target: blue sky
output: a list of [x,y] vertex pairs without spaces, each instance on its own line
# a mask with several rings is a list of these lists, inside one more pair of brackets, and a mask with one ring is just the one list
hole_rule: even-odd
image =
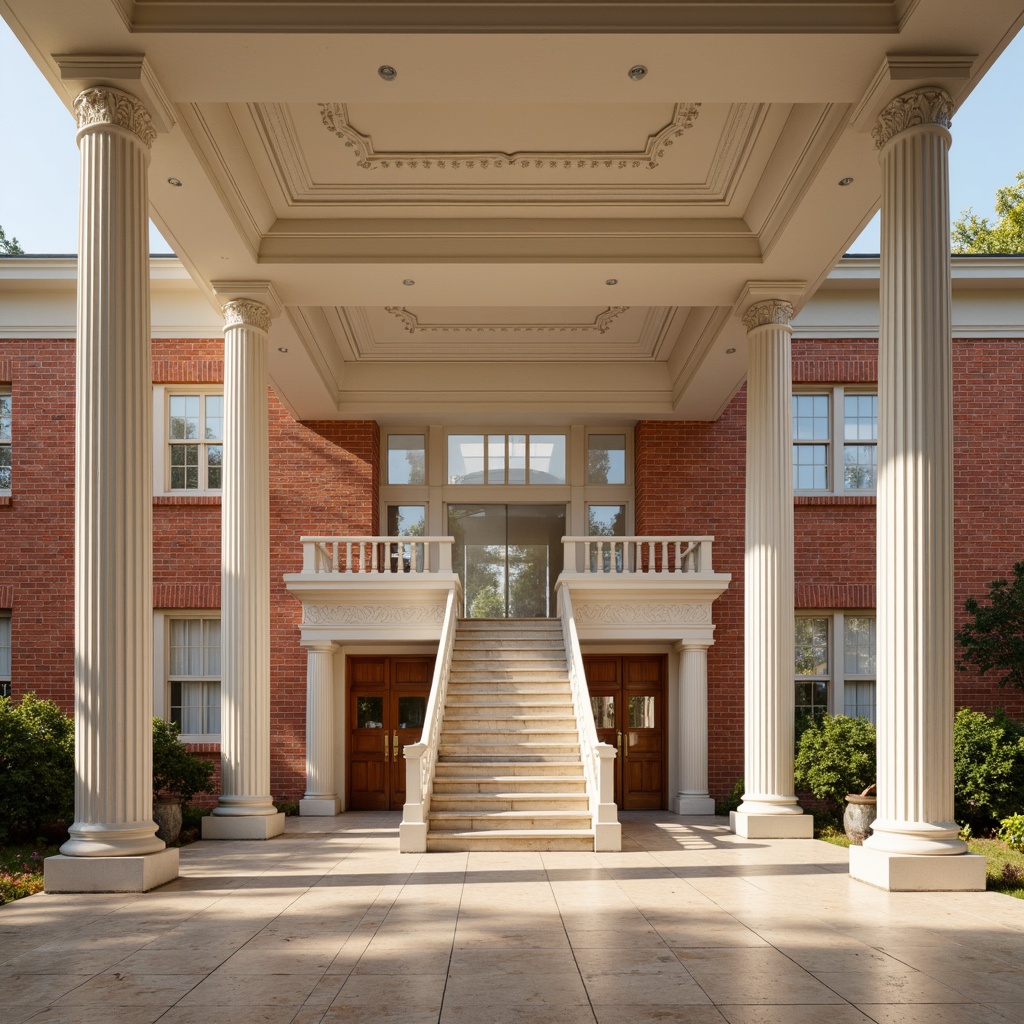
[[[0,20],[0,93],[8,99],[0,108],[0,138],[4,138],[4,157],[0,162],[0,222],[9,236],[17,237],[26,253],[69,254],[77,251],[77,191],[78,159],[73,120],[5,24]],[[954,117],[950,162],[951,210],[954,217],[969,206],[981,216],[993,216],[995,189],[1014,180],[1017,170],[1024,170],[1024,135],[1019,126],[1020,97],[1024,94],[1024,32],[1010,46]],[[852,252],[877,253],[879,233],[877,216],[852,248]],[[171,251],[157,231],[151,230],[151,252]]]

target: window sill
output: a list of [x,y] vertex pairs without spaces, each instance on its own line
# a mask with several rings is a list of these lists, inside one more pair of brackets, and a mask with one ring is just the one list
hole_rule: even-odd
[[876,494],[861,494],[841,495],[819,494],[795,494],[793,503],[798,506],[875,506],[877,502]]
[[180,740],[186,747],[190,753],[215,753],[219,754],[221,750],[221,746],[219,737],[215,740],[196,741],[186,736]]
[[221,505],[221,495],[217,494],[165,494],[163,495],[154,495],[152,503],[156,506],[184,506],[207,505]]

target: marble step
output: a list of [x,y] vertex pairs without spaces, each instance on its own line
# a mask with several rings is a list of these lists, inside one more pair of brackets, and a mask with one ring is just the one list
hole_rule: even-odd
[[586,782],[581,769],[574,775],[552,776],[496,774],[492,776],[476,775],[445,777],[435,775],[433,799],[458,793],[503,794],[515,793],[534,794],[540,793],[586,795]]
[[593,822],[589,811],[578,812],[555,810],[538,810],[526,811],[504,810],[468,812],[446,811],[435,811],[430,809],[428,831],[435,829],[445,831],[480,831],[501,829],[532,830],[557,830],[570,829],[587,830]]
[[468,852],[481,851],[504,852],[554,851],[594,851],[594,835],[592,830],[577,829],[569,830],[528,830],[507,829],[478,832],[428,830],[426,844],[429,852]]
[[449,739],[474,735],[500,737],[507,736],[513,740],[535,736],[539,739],[548,738],[559,742],[578,739],[575,720],[571,715],[539,719],[535,716],[494,715],[489,718],[463,718],[446,716],[441,737]]
[[461,760],[453,761],[439,760],[435,769],[435,783],[439,780],[443,782],[470,779],[490,781],[506,778],[523,778],[527,777],[553,779],[584,778],[582,763],[578,758],[553,758],[549,760],[492,758],[486,761]]
[[470,814],[498,811],[552,811],[589,813],[589,801],[586,794],[539,793],[522,791],[510,792],[464,793],[435,793],[431,802],[431,815],[441,812],[458,812]]
[[512,655],[517,652],[552,651],[564,652],[564,642],[560,634],[555,638],[539,637],[535,639],[510,639],[502,638],[497,641],[491,639],[472,637],[457,637],[454,647],[455,653],[465,653],[494,651]]

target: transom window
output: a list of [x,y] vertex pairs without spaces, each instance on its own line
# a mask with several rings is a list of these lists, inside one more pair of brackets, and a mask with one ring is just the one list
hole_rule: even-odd
[[795,705],[798,727],[802,721],[819,720],[826,713],[862,717],[874,722],[876,717],[875,677],[876,673],[876,620],[875,615],[839,612],[828,615],[797,615],[795,626]]
[[221,725],[220,688],[221,661],[220,620],[216,618],[170,618],[168,622],[168,680],[170,695],[170,720],[178,725],[182,736],[202,737],[207,740],[220,734]]
[[223,396],[219,394],[170,394],[167,399],[168,421],[168,485],[170,490],[212,491],[221,489],[223,460]]
[[587,483],[593,485],[620,485],[626,483],[626,437],[624,433],[610,434],[590,433],[587,439]]
[[447,482],[452,485],[561,485],[566,483],[566,438],[564,434],[450,434],[448,438]]
[[11,642],[11,618],[9,613],[0,612],[0,696],[7,697],[11,696],[12,647]]
[[426,483],[426,439],[424,434],[389,434],[387,440],[387,483],[393,485],[421,485]]
[[9,388],[0,388],[0,492],[10,491],[12,474],[12,396]]
[[877,476],[877,442],[878,410],[877,395],[838,386],[823,392],[793,394],[793,465],[794,487],[797,492],[842,493],[869,493],[875,491]]

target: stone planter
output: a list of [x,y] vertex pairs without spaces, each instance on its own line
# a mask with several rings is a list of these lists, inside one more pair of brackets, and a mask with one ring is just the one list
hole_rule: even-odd
[[847,804],[844,813],[843,823],[846,834],[852,845],[862,845],[863,841],[869,836],[872,824],[876,817],[876,787],[873,783],[860,794],[851,794],[846,796]]
[[182,824],[182,812],[181,801],[177,799],[154,799],[153,808],[153,819],[158,826],[156,836],[169,846],[178,840]]

